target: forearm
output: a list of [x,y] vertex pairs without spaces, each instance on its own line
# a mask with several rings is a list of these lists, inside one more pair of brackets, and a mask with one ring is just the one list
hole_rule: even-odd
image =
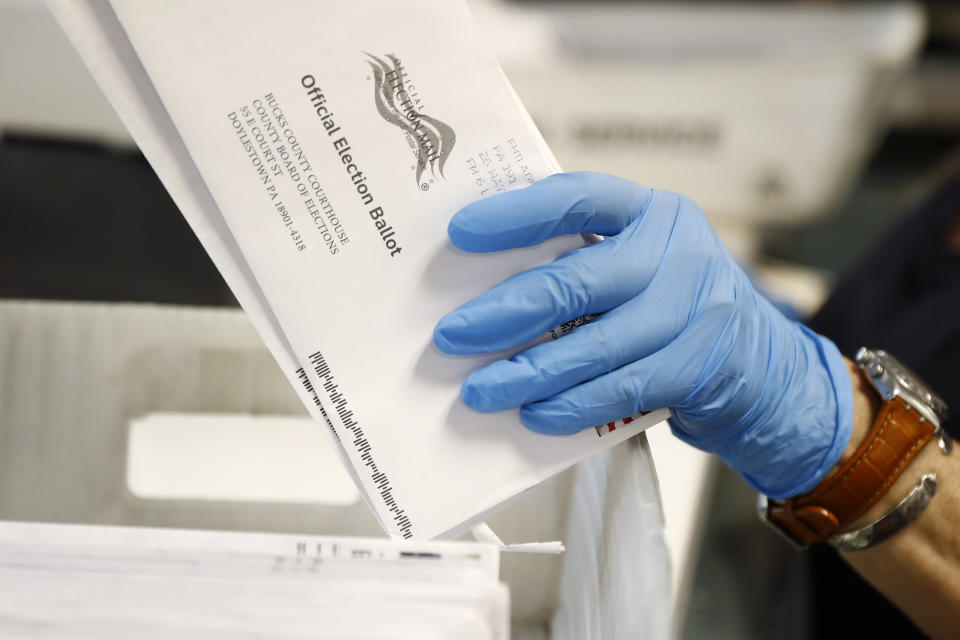
[[[960,610],[960,455],[942,455],[934,440],[924,448],[879,501],[852,526],[859,527],[881,516],[906,495],[924,473],[937,473],[938,491],[925,511],[905,528],[890,539],[869,549],[841,554],[862,576],[883,593],[927,633],[936,638],[957,637],[956,621]],[[875,392],[863,378],[854,364],[848,362],[854,393],[854,432],[842,463],[851,455],[869,431],[880,406]]]

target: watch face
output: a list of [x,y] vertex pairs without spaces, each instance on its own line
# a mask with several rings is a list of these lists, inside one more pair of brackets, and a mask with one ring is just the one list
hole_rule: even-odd
[[[898,395],[903,397],[909,404],[928,407],[943,421],[947,418],[948,410],[945,402],[912,371],[891,355],[883,351],[875,351],[873,362],[867,365],[866,370],[884,396],[889,398]],[[875,368],[875,364],[881,365],[879,369]]]
[[922,394],[928,391],[920,381],[919,377],[911,370],[893,356],[886,354],[882,361],[886,369],[896,380],[899,385],[904,389]]

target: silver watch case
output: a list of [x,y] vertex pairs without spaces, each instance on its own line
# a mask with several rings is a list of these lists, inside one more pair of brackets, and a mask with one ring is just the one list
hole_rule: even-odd
[[898,396],[904,400],[910,409],[916,410],[921,416],[921,421],[929,421],[934,427],[934,436],[938,438],[938,444],[942,452],[949,453],[952,447],[952,441],[942,426],[949,416],[949,411],[946,404],[941,398],[922,382],[918,376],[888,353],[882,350],[871,350],[862,346],[858,351],[855,358],[856,363],[883,399],[889,401]]

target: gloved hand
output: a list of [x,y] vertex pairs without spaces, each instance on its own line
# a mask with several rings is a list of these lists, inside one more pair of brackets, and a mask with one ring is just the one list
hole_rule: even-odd
[[673,433],[694,446],[715,453],[759,490],[776,499],[811,490],[839,459],[851,437],[853,414],[852,388],[843,358],[832,342],[780,314],[754,288],[723,247],[696,204],[685,196],[645,188],[623,179],[593,172],[555,175],[522,189],[493,196],[464,207],[449,223],[449,237],[458,248],[475,253],[535,245],[555,236],[585,231],[608,237],[596,244],[571,251],[551,263],[518,274],[443,317],[433,333],[436,346],[448,354],[474,354],[518,346],[564,322],[589,314],[602,315],[553,342],[538,344],[472,373],[462,388],[463,401],[473,409],[486,412],[521,406],[521,419],[528,428],[545,434],[567,434],[644,411],[670,407]]

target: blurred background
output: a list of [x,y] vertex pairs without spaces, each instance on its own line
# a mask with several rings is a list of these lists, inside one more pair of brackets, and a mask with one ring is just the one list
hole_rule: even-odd
[[[960,10],[953,3],[849,2],[675,3],[470,0],[487,42],[564,168],[610,172],[656,188],[684,192],[698,201],[732,252],[784,311],[830,335],[835,323],[817,312],[842,282],[860,273],[877,245],[895,229],[925,230],[931,215],[960,169]],[[300,416],[297,400],[244,320],[219,274],[42,3],[29,0],[0,0],[0,417],[0,518],[378,534],[376,526],[348,488],[291,497],[283,492],[310,474],[309,463],[265,493],[257,476],[201,496],[206,475],[192,488],[163,479],[164,468],[179,447],[216,458],[224,432],[213,430],[207,441],[166,439],[140,424],[139,442],[131,436],[131,420],[154,411],[211,411]],[[823,638],[831,574],[813,554],[798,555],[755,520],[755,496],[738,477],[660,431],[649,434],[661,481],[667,536],[673,563],[678,638]],[[562,526],[564,479],[545,491],[537,525],[511,524],[508,513],[500,526],[531,538]],[[532,619],[550,607],[550,593],[520,606]],[[243,370],[245,394],[215,382]],[[125,375],[129,361],[151,363],[142,380]],[[147,442],[174,451],[159,459],[144,448]],[[335,517],[350,525],[332,531],[327,524]],[[59,301],[52,306],[25,301]]]

